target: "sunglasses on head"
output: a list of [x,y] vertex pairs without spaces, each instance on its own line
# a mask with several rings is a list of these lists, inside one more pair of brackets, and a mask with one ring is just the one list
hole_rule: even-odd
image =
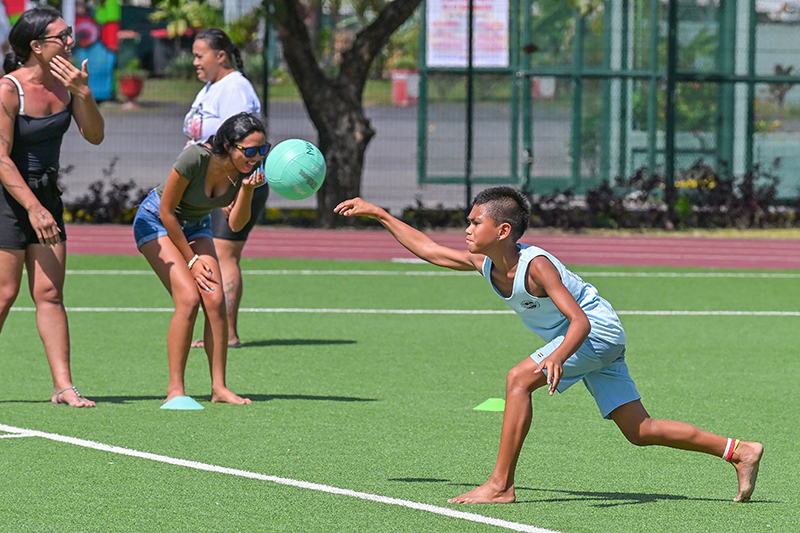
[[68,41],[73,35],[73,29],[71,26],[55,35],[45,36],[37,40],[42,41],[53,39],[59,39],[63,45],[67,45]]
[[268,152],[271,146],[268,142],[267,144],[259,146],[248,147],[244,147],[240,145],[235,145],[236,148],[242,151],[245,157],[250,158],[254,157],[258,153],[261,157],[265,156]]

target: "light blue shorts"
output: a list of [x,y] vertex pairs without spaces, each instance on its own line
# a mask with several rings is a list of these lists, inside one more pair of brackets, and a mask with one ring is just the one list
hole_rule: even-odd
[[[625,346],[609,344],[595,339],[587,339],[577,352],[567,359],[563,366],[563,375],[557,387],[558,392],[562,393],[581,379],[594,399],[603,417],[608,419],[611,412],[618,407],[641,398],[629,373],[625,360]],[[529,356],[538,364],[550,354],[564,341],[564,336],[559,336]]]
[[[134,236],[139,250],[143,244],[161,237],[168,235],[159,215],[160,198],[154,188],[142,202],[138,209],[133,222]],[[211,227],[211,216],[209,214],[199,222],[179,220],[185,236],[189,242],[202,237],[213,239]]]

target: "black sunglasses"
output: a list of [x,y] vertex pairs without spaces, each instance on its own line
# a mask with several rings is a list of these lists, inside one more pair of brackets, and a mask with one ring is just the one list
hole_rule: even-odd
[[234,145],[237,149],[241,150],[246,158],[250,158],[254,157],[257,153],[262,157],[266,155],[271,147],[271,143],[267,143],[267,144],[259,146],[247,147],[246,148],[240,145]]
[[38,39],[39,41],[43,41],[51,39],[59,39],[63,45],[67,45],[68,41],[73,35],[73,29],[71,26],[55,35],[47,36]]

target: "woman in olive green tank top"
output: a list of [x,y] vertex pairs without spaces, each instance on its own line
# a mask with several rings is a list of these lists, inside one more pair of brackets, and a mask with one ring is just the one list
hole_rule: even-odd
[[134,233],[138,247],[173,298],[175,311],[170,322],[167,340],[169,367],[169,381],[165,403],[177,398],[185,402],[184,376],[195,321],[201,304],[205,315],[204,337],[211,373],[211,401],[244,404],[252,402],[235,394],[227,388],[225,377],[229,333],[226,307],[219,267],[210,229],[210,211],[217,207],[230,206],[229,225],[236,232],[249,221],[251,201],[254,188],[264,183],[264,173],[258,167],[269,149],[264,125],[256,115],[242,112],[228,119],[208,142],[187,147],[176,161],[165,183],[155,188],[141,204],[134,221]]

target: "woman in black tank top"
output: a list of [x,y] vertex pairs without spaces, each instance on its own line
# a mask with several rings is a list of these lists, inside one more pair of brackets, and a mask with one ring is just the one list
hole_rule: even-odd
[[104,122],[89,87],[86,61],[78,68],[69,62],[73,41],[72,30],[54,8],[37,7],[22,14],[8,36],[13,51],[5,56],[4,69],[7,75],[0,80],[0,178],[3,186],[0,196],[0,331],[20,289],[23,267],[27,270],[32,297],[36,307],[37,326],[45,348],[54,384],[52,403],[91,408],[95,403],[81,396],[71,379],[68,323],[63,299],[66,253],[63,208],[57,183],[61,143],[73,116],[83,137],[93,144],[103,142]]

